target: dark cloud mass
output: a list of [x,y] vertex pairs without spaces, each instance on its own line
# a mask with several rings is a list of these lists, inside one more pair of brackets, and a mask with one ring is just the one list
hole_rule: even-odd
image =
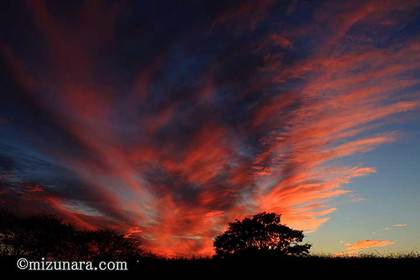
[[335,209],[328,204],[330,199],[351,192],[344,187],[352,178],[369,174],[376,170],[370,166],[338,164],[337,159],[369,151],[378,146],[398,139],[398,132],[382,128],[394,115],[416,109],[419,104],[420,39],[418,29],[420,2],[410,1],[230,1],[187,1],[182,4],[171,1],[8,1],[1,3],[0,72],[0,205],[23,214],[53,213],[84,228],[109,227],[142,237],[148,249],[163,255],[206,255],[212,253],[212,238],[223,230],[227,222],[263,210],[281,212],[285,223],[304,230],[316,230]]

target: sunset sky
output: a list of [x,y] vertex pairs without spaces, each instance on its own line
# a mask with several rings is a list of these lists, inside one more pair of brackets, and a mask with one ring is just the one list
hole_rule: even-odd
[[408,252],[420,249],[420,1],[157,1],[0,1],[0,207],[21,215],[52,214],[85,229],[108,227],[142,239],[145,249],[167,256],[211,255],[213,238],[225,229],[228,222],[264,211],[273,211],[282,215],[282,222],[294,228],[304,230],[313,253],[343,254]]

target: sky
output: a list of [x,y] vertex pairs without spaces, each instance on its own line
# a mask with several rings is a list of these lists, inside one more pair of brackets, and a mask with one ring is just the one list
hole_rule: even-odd
[[213,254],[212,239],[225,230],[229,222],[264,211],[280,213],[282,223],[305,232],[306,240],[313,244],[312,252],[319,254],[398,253],[420,250],[420,78],[420,1],[246,1],[1,1],[0,15],[0,207],[21,215],[52,214],[83,229],[109,228],[142,240],[145,249],[164,256],[207,256]]

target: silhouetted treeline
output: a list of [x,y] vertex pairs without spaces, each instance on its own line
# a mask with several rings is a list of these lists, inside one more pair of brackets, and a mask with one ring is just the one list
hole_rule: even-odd
[[[229,229],[215,240],[215,247],[222,250],[233,247],[240,249],[237,254],[235,250],[221,257],[195,258],[191,259],[181,258],[170,259],[157,257],[142,251],[138,240],[127,238],[120,234],[108,230],[88,231],[79,230],[52,216],[20,217],[4,212],[0,212],[0,268],[4,268],[8,271],[17,271],[16,264],[17,258],[25,257],[31,260],[38,260],[45,258],[60,260],[90,260],[94,261],[113,260],[127,260],[129,272],[135,272],[141,275],[159,275],[172,277],[177,274],[213,277],[226,276],[226,272],[232,272],[236,275],[252,275],[249,273],[258,273],[259,277],[271,275],[278,272],[312,276],[326,272],[339,275],[361,274],[372,273],[376,275],[392,272],[400,272],[405,273],[420,272],[420,258],[418,254],[409,255],[398,258],[382,258],[377,256],[357,257],[323,257],[307,255],[308,244],[299,244],[303,238],[302,233],[281,226],[279,216],[272,213],[262,213],[253,217],[231,223]],[[286,252],[295,246],[304,246],[302,251],[298,254]],[[278,235],[282,234],[289,238],[280,240]],[[223,242],[217,241],[224,238]],[[242,250],[242,244],[246,249]]]
[[115,232],[107,230],[87,231],[79,230],[75,229],[72,225],[64,223],[55,217],[49,216],[18,217],[6,212],[0,212],[0,254],[4,256],[9,256],[30,257],[34,259],[40,259],[41,257],[65,260],[76,260],[117,259],[124,260],[139,257],[141,253],[139,241],[135,239],[127,238]]
[[[99,259],[132,259],[140,257],[142,253],[138,239],[127,238],[120,234],[109,230],[85,231],[77,229],[70,224],[64,223],[55,217],[49,216],[18,217],[7,212],[0,212],[0,253],[4,256],[26,256],[35,258],[74,259],[94,260]],[[294,230],[280,223],[280,216],[274,213],[261,213],[252,217],[230,223],[227,231],[216,237],[214,244],[217,257],[260,257],[264,255],[283,256],[303,256],[309,253],[310,244],[300,244],[304,237],[302,231]]]

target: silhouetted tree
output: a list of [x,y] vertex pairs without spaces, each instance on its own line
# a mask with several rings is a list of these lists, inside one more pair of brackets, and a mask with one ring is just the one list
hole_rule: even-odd
[[87,244],[88,255],[92,258],[105,259],[115,260],[116,259],[126,260],[138,257],[140,253],[140,243],[138,239],[124,237],[116,232],[108,230],[97,230],[99,231],[83,232],[84,243]]
[[280,216],[274,213],[267,213],[263,212],[250,218],[246,218],[241,221],[237,220],[229,224],[228,230],[215,238],[214,245],[217,256],[222,257],[235,255],[260,254],[270,254],[294,256],[299,256],[308,255],[311,244],[298,244],[303,241],[304,235],[302,231],[292,229],[284,225],[280,224]]
[[27,256],[35,259],[39,259],[43,257],[51,259],[72,260],[78,260],[113,259],[126,260],[140,257],[142,252],[140,246],[138,239],[126,238],[121,234],[108,230],[84,231],[75,229],[72,225],[64,223],[52,216],[39,216],[20,218],[5,212],[0,212],[0,255],[5,256]]

